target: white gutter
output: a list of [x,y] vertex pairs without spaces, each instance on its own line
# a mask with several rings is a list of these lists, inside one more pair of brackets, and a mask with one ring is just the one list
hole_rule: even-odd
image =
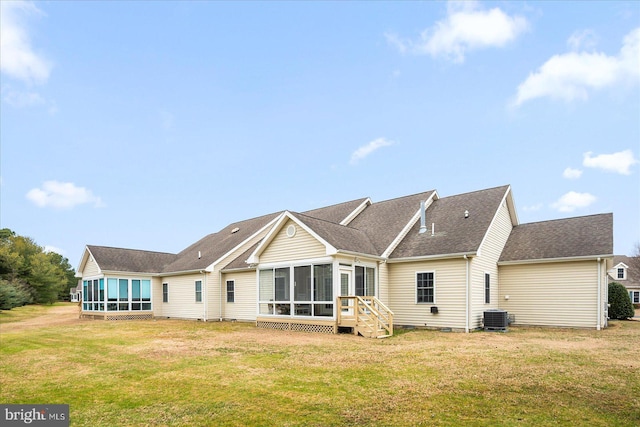
[[470,326],[469,322],[470,318],[469,314],[470,304],[470,287],[469,266],[470,260],[466,253],[463,257],[466,261],[466,281],[465,304],[465,333],[470,333]]
[[609,258],[613,257],[613,254],[601,254],[599,255],[586,256],[568,257],[553,258],[543,259],[521,260],[505,261],[501,261],[496,264],[500,265],[513,265],[524,264],[547,263],[557,262],[576,261],[591,261],[595,259],[605,258]]
[[433,255],[412,257],[396,258],[388,259],[387,262],[391,263],[410,262],[424,260],[429,260],[450,259],[463,257],[472,257],[477,255],[477,252],[462,252],[464,253],[442,254]]

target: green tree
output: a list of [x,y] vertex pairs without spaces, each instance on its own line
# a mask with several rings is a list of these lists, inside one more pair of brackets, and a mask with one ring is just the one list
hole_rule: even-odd
[[634,316],[634,309],[628,293],[625,287],[621,284],[617,282],[610,282],[608,288],[609,312],[609,317],[612,319],[627,319]]
[[30,303],[51,303],[59,299],[63,299],[69,294],[69,288],[76,285],[75,272],[65,257],[56,253],[48,253],[31,238],[17,235],[11,229],[0,229],[0,309],[4,310]]

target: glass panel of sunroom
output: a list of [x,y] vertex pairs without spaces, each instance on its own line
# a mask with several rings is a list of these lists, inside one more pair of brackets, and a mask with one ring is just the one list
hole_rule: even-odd
[[333,300],[332,264],[325,264],[323,265],[314,265],[314,301],[321,301],[332,302]]
[[[311,266],[299,266],[294,268],[294,301],[311,301]],[[296,315],[298,311],[296,307]],[[308,309],[310,313],[310,306]]]

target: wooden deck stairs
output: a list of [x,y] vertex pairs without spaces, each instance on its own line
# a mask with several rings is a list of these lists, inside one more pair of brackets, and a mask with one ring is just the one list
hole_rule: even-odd
[[338,316],[337,323],[338,327],[348,328],[352,328],[354,334],[369,338],[385,338],[393,335],[393,312],[375,297],[369,296],[340,296],[338,299]]

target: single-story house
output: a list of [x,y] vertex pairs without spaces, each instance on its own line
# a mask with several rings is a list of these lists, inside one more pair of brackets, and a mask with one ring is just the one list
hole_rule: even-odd
[[622,255],[617,255],[613,257],[613,267],[608,271],[609,275],[609,283],[616,282],[620,283],[625,286],[629,294],[632,303],[636,304],[640,304],[640,272],[634,267],[638,264],[630,257]]
[[256,322],[257,327],[334,333],[343,327],[370,337],[390,334],[394,325],[472,331],[483,327],[484,313],[489,310],[506,310],[514,325],[602,328],[607,326],[607,273],[613,261],[613,214],[601,214],[520,225],[510,185],[445,197],[433,190],[379,202],[364,198],[303,212],[282,211],[234,223],[196,242],[177,254],[89,245],[85,249],[77,271],[83,282],[82,316],[109,319],[128,319],[160,317],[223,321],[232,320]]

